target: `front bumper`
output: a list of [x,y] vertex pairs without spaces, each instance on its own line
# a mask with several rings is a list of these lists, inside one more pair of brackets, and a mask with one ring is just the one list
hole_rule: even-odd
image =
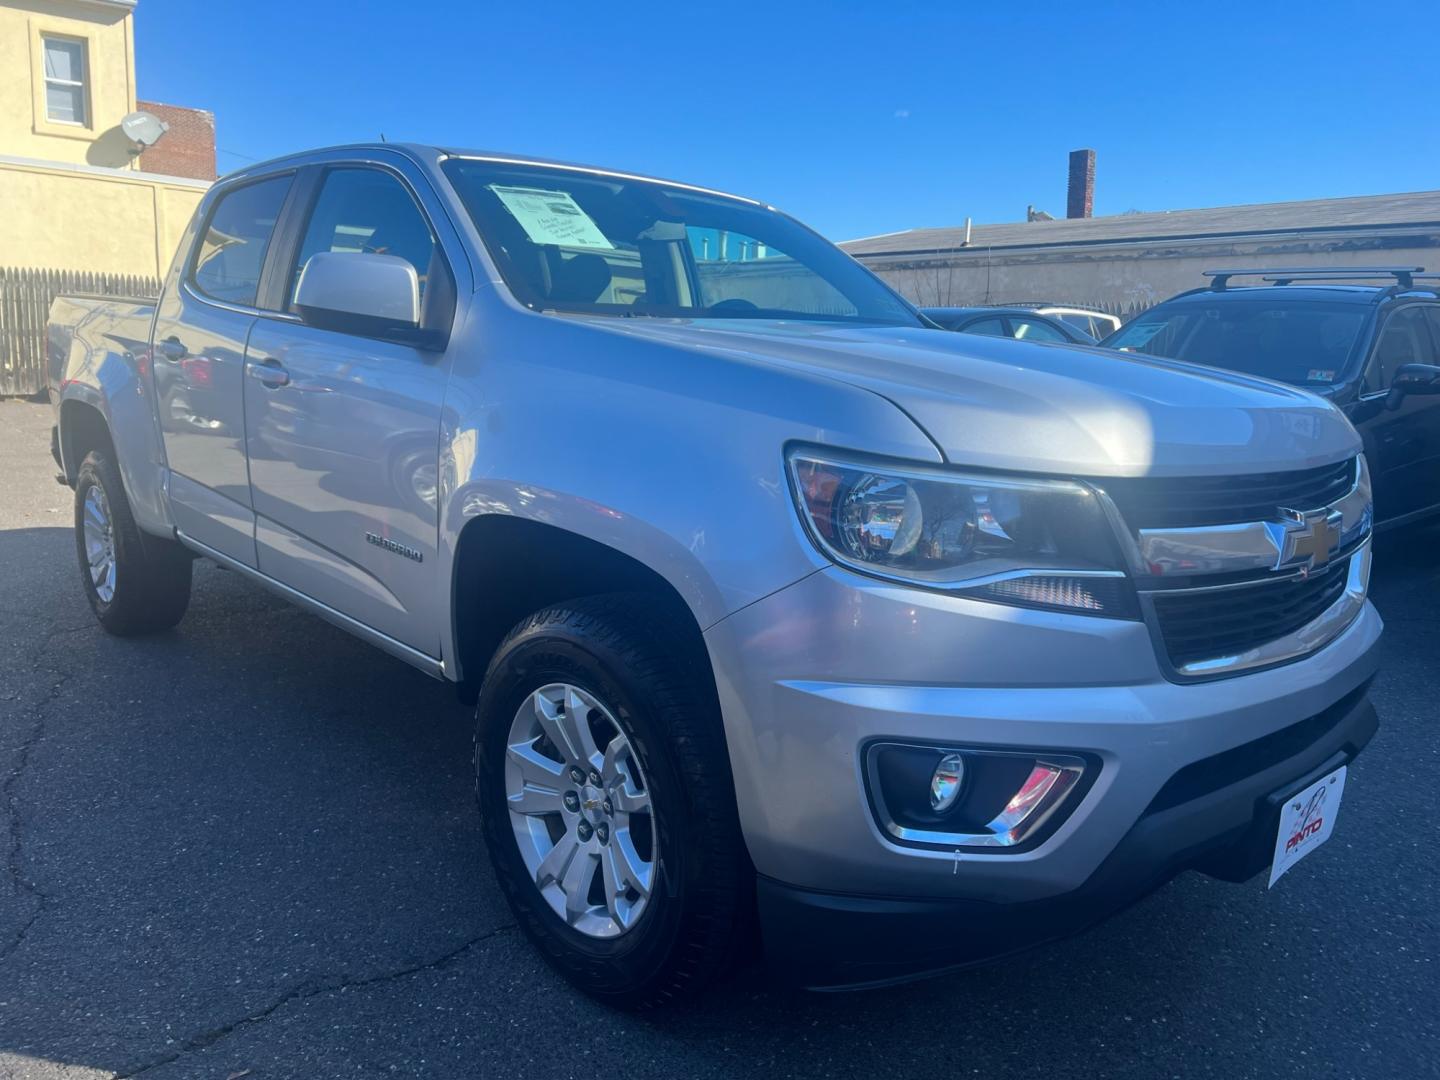
[[1361,686],[1322,714],[1301,723],[1288,741],[1301,748],[1276,760],[1278,745],[1237,748],[1268,766],[1225,783],[1236,763],[1213,759],[1193,765],[1171,780],[1095,872],[1080,887],[1058,896],[1018,903],[979,900],[858,896],[801,889],[762,876],[759,885],[759,909],[769,964],[781,977],[815,989],[848,989],[882,985],[993,960],[1080,931],[1135,902],[1186,869],[1197,869],[1228,881],[1245,881],[1268,865],[1278,826],[1280,807],[1287,797],[1354,758],[1376,731],[1377,717]]
[[[1145,624],[1021,609],[882,584],[830,567],[737,613],[707,631],[747,845],[759,874],[766,935],[783,966],[802,969],[837,947],[823,928],[843,926],[853,914],[885,909],[908,913],[894,933],[864,931],[820,967],[849,967],[859,942],[893,938],[878,953],[904,968],[918,947],[940,967],[975,962],[974,944],[937,956],[925,925],[984,925],[993,915],[1019,930],[1038,924],[1045,930],[1013,935],[1022,945],[1068,933],[1195,862],[1196,849],[1223,849],[1257,826],[1255,802],[1341,752],[1354,756],[1375,722],[1362,694],[1375,669],[1381,620],[1370,604],[1329,644],[1297,662],[1232,678],[1183,685],[1166,678]],[[995,749],[1074,750],[1099,762],[1099,772],[1057,830],[1032,850],[1005,854],[963,853],[902,845],[880,829],[864,791],[862,747],[882,738]],[[1159,810],[1157,799],[1173,799],[1175,779],[1216,758],[1240,765],[1223,787]],[[1252,767],[1240,748],[1289,731],[1308,736],[1282,760]],[[898,972],[834,973],[800,979],[815,985],[867,983],[902,977]],[[1316,717],[1333,716],[1339,702],[1347,715],[1319,739]]]

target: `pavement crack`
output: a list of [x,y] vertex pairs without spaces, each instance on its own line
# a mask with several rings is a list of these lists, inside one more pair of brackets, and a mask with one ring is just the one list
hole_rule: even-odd
[[[0,802],[4,805],[8,823],[8,841],[6,857],[6,871],[16,894],[30,896],[35,904],[31,912],[0,947],[0,963],[4,961],[22,945],[30,931],[52,901],[52,897],[23,872],[24,827],[19,806],[18,789],[20,781],[27,769],[36,746],[45,738],[49,711],[75,672],[59,672],[46,694],[33,707],[34,720],[15,751],[14,763],[0,784]],[[82,628],[54,627],[43,636],[33,655],[32,670],[38,674],[54,640],[63,635],[93,628],[88,626]]]
[[406,978],[423,972],[440,970],[491,939],[516,928],[516,923],[507,923],[471,938],[437,957],[396,969],[358,978],[341,977],[333,980],[302,982],[263,1007],[235,1020],[188,1038],[176,1049],[152,1060],[114,1074],[114,1080],[128,1080],[175,1061],[187,1055],[213,1046],[239,1031],[263,1022],[286,1005],[328,994],[369,987]]

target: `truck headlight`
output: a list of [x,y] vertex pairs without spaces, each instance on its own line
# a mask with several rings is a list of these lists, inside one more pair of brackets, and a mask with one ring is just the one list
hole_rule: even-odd
[[874,465],[796,448],[788,457],[794,494],[807,528],[821,550],[833,560],[865,574],[1003,603],[1126,618],[1139,616],[1113,533],[1095,493],[1080,483],[1016,476],[968,474],[923,466]]

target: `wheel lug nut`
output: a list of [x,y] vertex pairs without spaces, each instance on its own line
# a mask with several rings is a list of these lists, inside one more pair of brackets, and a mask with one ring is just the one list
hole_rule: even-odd
[[602,786],[603,781],[598,771],[592,769],[589,774],[589,781],[591,785],[597,787]]
[[563,801],[566,809],[572,812],[578,812],[580,805],[579,793],[572,791],[564,793]]
[[579,837],[582,842],[589,842],[594,830],[588,822],[583,821],[578,825],[577,830]]
[[585,773],[579,767],[571,767],[569,774],[572,780],[578,784],[584,784],[586,779]]
[[596,828],[596,834],[599,840],[603,844],[608,843],[609,835],[609,826],[602,822]]
[[609,815],[613,813],[613,808],[611,800],[607,799],[602,802],[602,808],[605,814]]

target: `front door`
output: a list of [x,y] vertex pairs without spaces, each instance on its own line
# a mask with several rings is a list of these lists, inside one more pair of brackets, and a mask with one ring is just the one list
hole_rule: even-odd
[[1391,312],[1381,329],[1365,373],[1364,393],[1354,416],[1364,442],[1371,470],[1377,523],[1383,523],[1427,510],[1440,504],[1440,396],[1407,395],[1393,411],[1384,403],[1395,371],[1405,363],[1438,364],[1437,341],[1428,313],[1437,309],[1433,304],[1411,304]]
[[[274,320],[261,320],[252,331],[246,355],[246,431],[259,567],[263,573],[427,655],[438,656],[443,613],[438,562],[437,471],[441,413],[449,367],[446,355],[403,344]],[[401,256],[417,267],[423,291],[439,253],[426,218],[398,176],[379,168],[346,166],[324,172],[289,276],[287,303],[308,257],[323,251],[370,252]]]
[[284,174],[250,183],[221,193],[208,214],[192,257],[180,267],[176,287],[167,290],[161,301],[154,330],[153,368],[159,419],[169,471],[169,500],[175,525],[189,537],[249,566],[255,567],[254,524],[246,466],[243,375],[245,347],[256,318],[255,310],[266,253],[293,178]]

